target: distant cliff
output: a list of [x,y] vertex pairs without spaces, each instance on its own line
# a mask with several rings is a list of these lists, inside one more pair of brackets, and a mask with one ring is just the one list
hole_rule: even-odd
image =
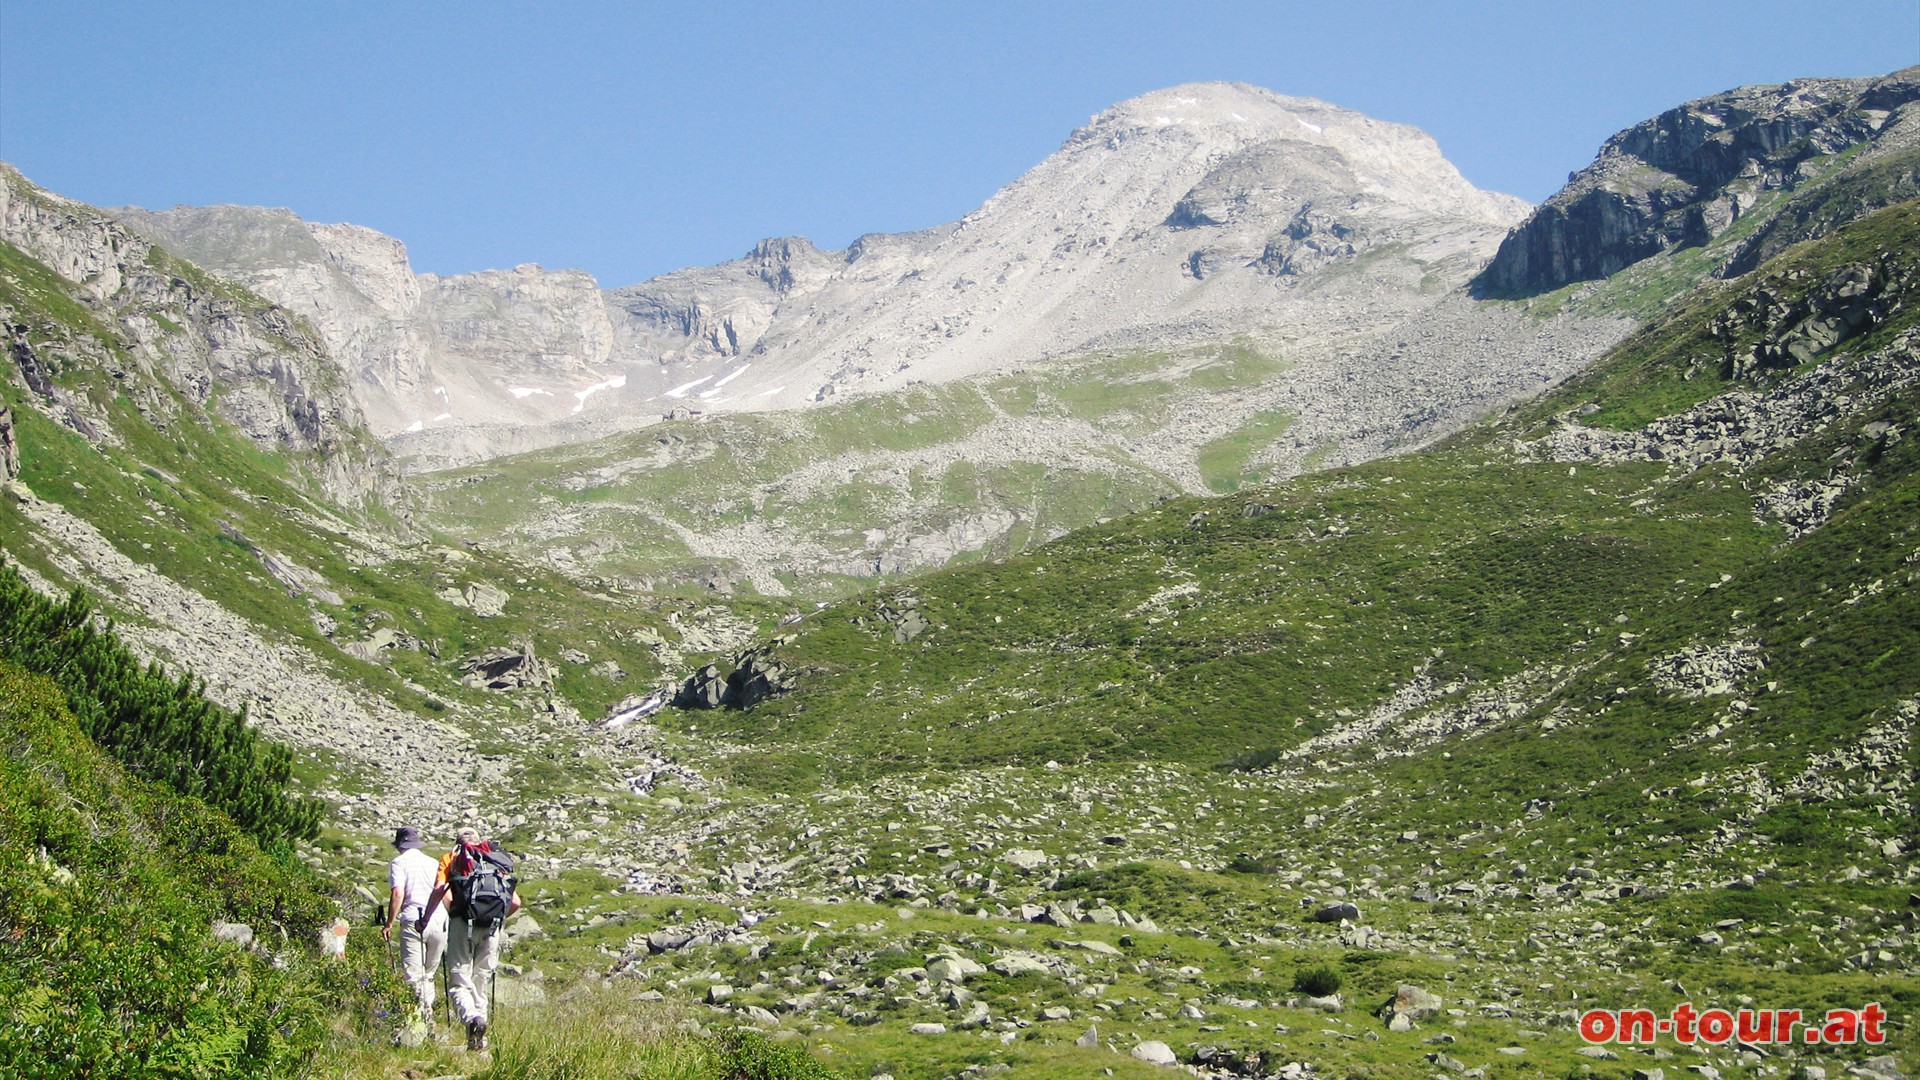
[[[1660,252],[1701,245],[1727,232],[1759,206],[1772,213],[1782,193],[1793,193],[1786,211],[1756,233],[1722,269],[1742,273],[1782,247],[1786,239],[1807,239],[1913,192],[1915,172],[1910,154],[1920,147],[1920,70],[1917,66],[1876,79],[1803,79],[1775,86],[1746,87],[1689,102],[1617,134],[1604,144],[1598,157],[1504,240],[1493,260],[1472,283],[1479,297],[1519,297],[1547,292],[1573,282],[1603,278]],[[1852,213],[1824,215],[1807,209],[1809,192],[1878,169],[1884,194],[1862,190]],[[1886,165],[1897,157],[1907,162],[1887,173]],[[1794,228],[1812,220],[1818,228]]]
[[0,302],[14,374],[57,421],[95,442],[116,442],[117,406],[62,375],[75,364],[98,366],[115,380],[120,396],[156,427],[193,419],[178,406],[181,398],[229,423],[262,449],[293,452],[329,497],[349,507],[403,509],[400,475],[382,446],[368,433],[363,413],[316,330],[298,314],[209,275],[175,257],[105,213],[39,189],[10,167],[0,165],[0,239],[24,256]]

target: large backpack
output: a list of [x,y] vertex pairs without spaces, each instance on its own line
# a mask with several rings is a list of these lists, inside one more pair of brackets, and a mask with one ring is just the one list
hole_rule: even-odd
[[483,844],[476,846],[464,846],[453,862],[450,878],[453,896],[452,913],[478,927],[498,926],[508,916],[517,881],[514,872],[514,860],[508,853],[491,849],[490,845]]

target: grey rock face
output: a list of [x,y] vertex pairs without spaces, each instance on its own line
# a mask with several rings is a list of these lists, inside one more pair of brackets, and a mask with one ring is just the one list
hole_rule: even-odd
[[241,283],[305,318],[320,333],[378,434],[388,436],[445,425],[541,423],[565,418],[582,408],[582,392],[619,377],[622,365],[612,358],[613,326],[596,281],[578,270],[548,271],[533,265],[453,276],[415,275],[401,242],[357,225],[307,223],[284,209],[219,206],[151,211],[130,207],[113,211],[122,221],[184,258]]
[[[1281,289],[1259,260],[1299,215],[1387,236],[1419,235],[1430,242],[1419,257],[1433,269],[1486,243],[1523,210],[1519,201],[1480,192],[1465,183],[1423,134],[1308,99],[1290,98],[1240,84],[1210,83],[1176,87],[1121,103],[1095,117],[1051,156],[958,223],[908,237],[869,237],[829,262],[802,250],[801,272],[777,298],[764,283],[762,252],[729,266],[724,278],[708,277],[714,311],[743,312],[755,281],[768,329],[752,342],[688,340],[677,361],[738,352],[740,363],[687,370],[688,379],[707,378],[693,393],[712,407],[766,409],[901,386],[912,380],[943,381],[1088,348],[1122,334],[1142,344],[1194,340],[1227,321],[1246,328],[1326,318],[1331,304]],[[680,276],[618,292],[622,308],[636,314],[665,306],[647,298],[661,288],[685,289],[692,281]],[[1366,292],[1364,272],[1352,286]]]
[[0,482],[10,481],[20,476],[20,459],[12,414],[8,406],[0,403]]
[[349,507],[381,502],[392,507],[404,506],[397,469],[364,436],[365,418],[329,356],[325,342],[291,312],[208,279],[154,251],[153,243],[104,213],[38,189],[9,166],[0,166],[0,236],[65,280],[119,340],[111,351],[84,334],[55,340],[45,334],[75,333],[74,328],[42,327],[38,338],[9,321],[8,346],[12,359],[51,417],[93,441],[114,441],[111,420],[83,394],[70,393],[48,377],[50,349],[65,363],[95,363],[126,380],[130,395],[151,421],[172,422],[177,406],[155,388],[161,384],[232,423],[263,449],[311,454],[316,477],[329,495]]
[[1494,260],[1474,280],[1476,296],[1527,296],[1549,291],[1571,282],[1603,278],[1664,250],[1702,244],[1730,228],[1766,192],[1796,187],[1821,175],[1818,160],[1868,142],[1911,148],[1920,124],[1912,106],[1920,100],[1920,67],[1875,79],[1806,79],[1774,86],[1747,87],[1690,102],[1617,134],[1603,146],[1598,157],[1502,242]]

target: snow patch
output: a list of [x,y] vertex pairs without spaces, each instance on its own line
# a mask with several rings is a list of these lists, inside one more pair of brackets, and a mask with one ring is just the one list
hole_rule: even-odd
[[409,433],[419,432],[424,430],[425,422],[420,420],[415,420],[408,426],[404,430]]
[[587,399],[594,394],[604,390],[624,387],[627,381],[625,375],[620,375],[592,385],[584,389],[575,392],[576,404],[572,411],[577,414],[583,411]]
[[672,389],[666,392],[666,396],[678,399],[683,397],[694,388],[711,380],[713,376],[709,375]]
[[449,412],[443,412],[433,418],[434,422],[438,422],[448,420],[452,418],[452,414]]
[[522,399],[537,394],[548,396],[554,396],[551,391],[539,388],[519,387],[509,387],[509,392],[517,399]]
[[1323,132],[1323,128],[1298,117],[1295,117],[1297,123],[1306,128],[1318,134]]

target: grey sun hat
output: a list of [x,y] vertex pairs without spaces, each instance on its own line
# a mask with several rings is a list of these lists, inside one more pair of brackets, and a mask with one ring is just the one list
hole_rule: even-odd
[[397,849],[403,851],[424,847],[424,841],[418,829],[410,826],[403,826],[396,829],[393,840],[393,846]]

